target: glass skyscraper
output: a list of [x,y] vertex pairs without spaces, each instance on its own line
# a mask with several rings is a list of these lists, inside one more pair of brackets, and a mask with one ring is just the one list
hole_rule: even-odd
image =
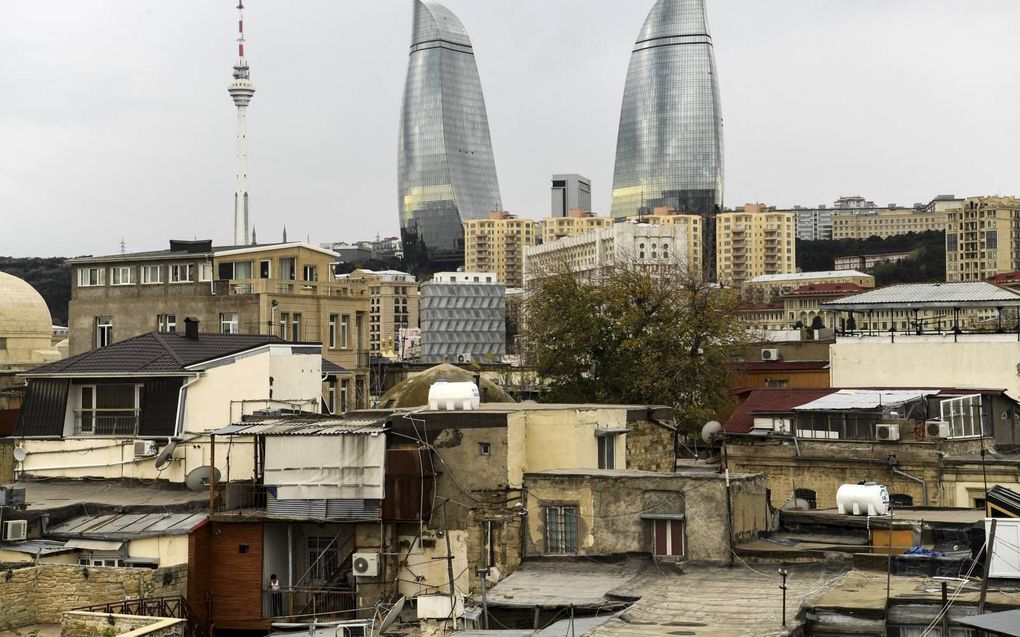
[[665,206],[676,208],[678,212],[706,216],[705,265],[713,270],[711,254],[714,250],[714,215],[722,207],[724,178],[722,122],[718,82],[712,40],[708,27],[706,0],[658,0],[650,12],[638,37],[632,54],[621,110],[612,198],[612,217],[624,217],[647,212],[656,207]]
[[402,109],[399,148],[398,202],[405,253],[410,251],[432,263],[463,262],[463,221],[483,218],[502,207],[483,93],[470,38],[460,20],[447,8],[430,0],[415,0],[410,56]]

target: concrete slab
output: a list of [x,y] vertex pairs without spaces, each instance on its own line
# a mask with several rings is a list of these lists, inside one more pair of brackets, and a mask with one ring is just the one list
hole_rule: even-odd
[[528,562],[489,591],[487,596],[488,602],[492,607],[564,608],[569,606],[595,608],[606,607],[608,593],[625,585],[651,564],[649,559],[630,559],[617,564],[606,564],[585,561],[579,562],[571,559],[559,561]]
[[208,493],[161,488],[156,485],[146,486],[141,484],[129,486],[113,481],[22,481],[15,484],[16,487],[23,487],[26,491],[26,502],[33,511],[58,508],[82,503],[117,506],[186,506],[208,501]]

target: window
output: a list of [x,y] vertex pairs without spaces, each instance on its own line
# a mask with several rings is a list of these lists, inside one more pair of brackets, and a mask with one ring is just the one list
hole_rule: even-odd
[[317,281],[317,270],[316,266],[312,265],[305,265],[303,268],[303,281]]
[[979,437],[982,433],[982,404],[980,395],[970,395],[942,401],[940,405],[941,420],[950,423],[950,438]]
[[220,332],[226,334],[239,334],[239,319],[237,313],[220,313]]
[[328,382],[326,404],[327,410],[326,408],[327,413],[334,414],[338,413],[336,402],[336,379],[332,379]]
[[290,321],[290,313],[280,313],[280,337],[286,340],[287,339]]
[[78,564],[83,566],[102,567],[119,567],[121,564],[119,557],[115,556],[100,554],[85,554],[78,558]]
[[343,379],[340,384],[339,412],[342,413],[347,412],[349,404],[348,400],[349,390],[349,380]]
[[545,506],[544,512],[546,531],[546,553],[553,554],[577,553],[577,528],[578,506]]
[[343,349],[349,349],[350,315],[342,315],[340,325],[341,329],[340,334],[340,347]]
[[139,385],[122,383],[85,385],[79,386],[78,399],[78,409],[75,414],[75,435],[132,436],[136,434],[139,411]]
[[279,260],[280,272],[280,278],[283,280],[294,280],[296,276],[296,259],[292,257],[290,258],[282,258]]
[[95,337],[94,344],[96,348],[106,347],[112,343],[113,331],[112,317],[96,317],[95,322]]
[[339,554],[336,540],[332,537],[307,537],[306,542],[306,576],[313,584],[322,584],[333,579],[339,568]]
[[85,267],[78,269],[78,286],[83,287],[102,286],[105,282],[105,269],[97,267]]
[[480,442],[478,446],[479,446],[479,451],[480,455],[487,456],[491,455],[491,443],[487,442]]
[[158,314],[156,320],[158,332],[168,333],[172,333],[176,332],[176,315],[164,314]]
[[797,500],[802,500],[806,502],[809,509],[817,509],[817,492],[811,489],[799,488],[794,490],[794,498]]
[[262,279],[271,279],[271,260],[261,260],[259,263],[259,277]]
[[600,435],[597,440],[598,446],[598,469],[615,469],[616,435]]
[[222,280],[247,279],[252,279],[252,262],[249,261],[245,262],[228,262],[219,264],[219,278]]
[[135,269],[130,266],[117,266],[111,268],[111,285],[131,285],[135,283]]
[[159,265],[146,265],[142,267],[142,284],[157,284],[162,283],[162,267]]
[[8,349],[7,348],[7,339],[4,337],[0,337],[0,351]]
[[684,539],[685,531],[683,519],[654,519],[653,524],[653,556],[684,556]]
[[330,314],[328,324],[328,345],[329,349],[335,349],[337,344],[337,323],[339,319],[339,315],[335,314]]
[[301,340],[301,327],[302,313],[295,313],[292,315],[291,328],[291,341],[297,342]]
[[198,280],[201,282],[209,282],[213,280],[213,267],[211,263],[202,263],[198,265]]
[[173,264],[169,266],[169,281],[172,283],[179,283],[192,282],[194,279],[194,264]]

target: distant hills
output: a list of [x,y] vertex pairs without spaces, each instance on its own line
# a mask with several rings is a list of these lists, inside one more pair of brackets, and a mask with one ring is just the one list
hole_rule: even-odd
[[0,256],[0,271],[7,273],[25,280],[37,290],[47,303],[54,324],[67,326],[68,308],[71,292],[71,274],[64,257],[44,258],[17,258]]
[[942,230],[893,236],[885,239],[878,238],[805,241],[797,240],[797,266],[803,271],[833,271],[835,257],[909,252],[913,253],[909,259],[896,263],[878,264],[871,272],[875,277],[877,287],[900,283],[937,282],[945,281],[945,234]]

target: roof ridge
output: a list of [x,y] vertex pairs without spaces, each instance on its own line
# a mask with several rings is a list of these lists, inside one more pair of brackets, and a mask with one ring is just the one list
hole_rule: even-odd
[[151,335],[166,351],[181,368],[186,367],[185,363],[169,345],[169,344],[164,341],[160,332],[150,332],[149,335]]

